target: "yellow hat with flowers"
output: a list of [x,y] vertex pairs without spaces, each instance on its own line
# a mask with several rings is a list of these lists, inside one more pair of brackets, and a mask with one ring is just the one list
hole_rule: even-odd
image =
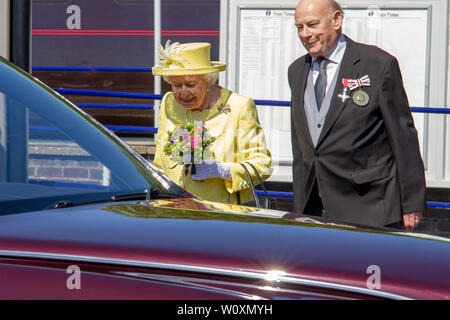
[[185,75],[194,75],[205,74],[224,71],[226,68],[226,64],[221,62],[210,61],[210,43],[189,43],[181,44],[177,42],[171,44],[169,39],[164,48],[160,46],[160,66],[155,66],[151,69],[154,75],[172,76]]

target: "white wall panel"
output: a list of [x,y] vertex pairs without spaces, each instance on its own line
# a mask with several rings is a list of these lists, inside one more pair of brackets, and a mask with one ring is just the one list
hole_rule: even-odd
[[10,31],[9,25],[10,21],[9,16],[10,9],[9,11],[10,0],[0,0],[0,56],[5,57],[3,58],[9,59],[9,29]]

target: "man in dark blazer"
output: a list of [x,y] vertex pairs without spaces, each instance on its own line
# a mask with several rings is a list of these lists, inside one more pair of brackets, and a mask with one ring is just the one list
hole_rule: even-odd
[[[338,4],[331,0],[301,0],[296,8],[295,19],[299,37],[308,53],[294,61],[289,67],[288,76],[291,93],[291,122],[293,161],[293,187],[296,212],[322,216],[350,223],[378,226],[402,224],[406,230],[413,230],[421,219],[425,206],[425,179],[423,162],[421,158],[417,134],[403,85],[399,64],[395,58],[378,47],[357,43],[342,34],[343,12]],[[323,59],[325,68],[321,69]],[[318,100],[319,95],[323,101]]]

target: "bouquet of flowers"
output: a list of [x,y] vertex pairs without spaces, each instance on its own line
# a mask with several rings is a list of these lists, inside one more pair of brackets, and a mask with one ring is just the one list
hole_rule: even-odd
[[209,131],[204,127],[202,121],[197,119],[194,121],[187,120],[185,124],[171,131],[168,131],[168,135],[166,143],[164,147],[164,153],[170,157],[172,161],[176,162],[177,166],[179,164],[184,165],[185,172],[186,176],[190,170],[192,174],[195,174],[195,163],[200,163],[203,158],[203,151],[216,140],[216,137],[210,135]]

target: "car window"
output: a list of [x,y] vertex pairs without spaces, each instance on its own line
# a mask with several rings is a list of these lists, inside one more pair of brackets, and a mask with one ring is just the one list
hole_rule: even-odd
[[114,190],[118,188],[111,177],[111,171],[90,153],[83,148],[60,130],[38,115],[33,112],[29,112],[28,137],[28,160],[26,164],[29,183],[41,183],[52,182],[61,186],[70,186],[90,189],[109,190]]
[[113,195],[122,195],[143,192],[151,188],[163,192],[182,193],[177,186],[148,163],[143,158],[95,120],[38,81],[12,66],[8,66],[0,60],[0,214],[25,211],[44,209],[60,201],[67,201],[74,204],[107,199]]

